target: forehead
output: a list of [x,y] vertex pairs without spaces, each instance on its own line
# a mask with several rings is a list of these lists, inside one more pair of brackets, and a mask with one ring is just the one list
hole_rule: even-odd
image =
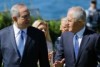
[[67,14],[67,16],[73,16],[73,15],[75,11],[73,10],[69,10]]
[[61,23],[62,22],[67,20],[67,17],[65,17],[61,19]]
[[20,13],[22,14],[27,13],[29,13],[29,11],[27,7],[25,6],[19,6],[18,8]]
[[69,10],[67,14],[67,19],[75,19],[74,14],[75,16],[75,11],[71,10]]

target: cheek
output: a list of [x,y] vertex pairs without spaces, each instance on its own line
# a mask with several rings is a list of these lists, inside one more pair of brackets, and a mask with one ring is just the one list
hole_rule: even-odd
[[21,21],[19,19],[16,23],[20,25],[21,25]]
[[18,20],[18,22],[20,25],[23,21],[24,20]]
[[75,29],[74,25],[70,25],[69,30],[70,31],[74,30]]
[[73,24],[70,24],[69,27],[71,30],[73,28]]

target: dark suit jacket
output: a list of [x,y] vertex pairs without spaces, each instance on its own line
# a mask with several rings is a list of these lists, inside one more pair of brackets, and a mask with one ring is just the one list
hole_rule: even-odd
[[27,32],[27,37],[25,46],[23,54],[23,57],[21,57],[17,48],[15,39],[14,34],[13,26],[12,26],[5,28],[0,31],[0,64],[3,63],[4,67],[37,67],[37,62],[39,59],[40,63],[40,67],[49,67],[49,63],[48,58],[47,48],[44,34],[43,32],[37,29],[32,27],[28,27]]
[[66,67],[97,67],[97,61],[100,61],[100,35],[86,28],[84,34],[83,33],[83,38],[81,43],[78,55],[78,57],[76,60],[75,57],[74,51],[73,40],[74,34],[70,32],[66,32],[62,34],[61,39],[61,43],[57,49],[56,55],[55,56],[55,60],[62,60],[60,59],[65,58],[65,61]]

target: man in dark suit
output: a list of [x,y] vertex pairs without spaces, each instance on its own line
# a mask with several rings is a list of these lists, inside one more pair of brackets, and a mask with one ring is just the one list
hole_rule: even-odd
[[[14,5],[11,9],[11,14],[13,21],[13,25],[10,26],[5,28],[0,31],[0,64],[3,64],[3,67],[38,67],[37,64],[38,60],[40,65],[40,67],[50,67],[49,63],[48,58],[47,48],[44,34],[43,32],[37,29],[30,26],[29,27],[30,18],[30,14],[28,8],[23,4],[18,4]],[[1,65],[0,67],[2,67]]]
[[80,8],[82,7],[75,6],[77,7],[73,7],[68,10],[67,19],[68,28],[69,32],[65,32],[61,35],[61,39],[60,43],[62,44],[59,45],[59,49],[58,47],[57,50],[55,57],[55,64],[54,62],[53,67],[62,67],[62,66],[65,60],[65,64],[66,66],[64,67],[97,67],[98,63],[99,60],[100,62],[100,35],[97,33],[93,31],[88,29],[85,25],[86,19],[86,15],[84,9]]

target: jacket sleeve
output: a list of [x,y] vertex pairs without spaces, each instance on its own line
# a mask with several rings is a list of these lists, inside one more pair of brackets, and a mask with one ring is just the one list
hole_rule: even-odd
[[40,37],[39,38],[40,42],[39,46],[40,44],[39,57],[39,61],[40,67],[50,67],[48,57],[48,53],[46,41],[44,33],[42,32]]
[[100,35],[95,36],[97,37],[97,39],[95,45],[95,49],[97,57],[98,62],[100,62]]
[[56,45],[56,53],[55,51],[54,61],[58,61],[64,58],[64,52],[63,43],[63,39],[61,35],[61,38],[59,40],[59,44]]

